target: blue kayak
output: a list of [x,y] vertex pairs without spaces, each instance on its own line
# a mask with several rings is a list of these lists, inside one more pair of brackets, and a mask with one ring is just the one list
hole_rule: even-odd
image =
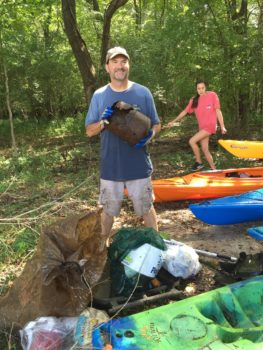
[[259,240],[263,240],[263,226],[258,226],[260,227],[256,227],[250,228],[248,229],[247,232],[250,236]]
[[251,191],[238,195],[224,197],[195,204],[188,205],[195,216],[199,219],[208,224],[215,225],[220,225],[235,224],[242,223],[250,221],[258,221],[263,220],[263,189],[258,189],[260,190]]

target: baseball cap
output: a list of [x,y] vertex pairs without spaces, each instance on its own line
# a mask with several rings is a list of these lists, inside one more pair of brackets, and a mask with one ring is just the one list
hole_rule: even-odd
[[108,63],[110,59],[111,59],[117,56],[117,55],[121,55],[126,57],[129,61],[130,59],[130,58],[127,52],[124,48],[120,47],[114,47],[110,49],[109,49],[106,56],[106,63]]

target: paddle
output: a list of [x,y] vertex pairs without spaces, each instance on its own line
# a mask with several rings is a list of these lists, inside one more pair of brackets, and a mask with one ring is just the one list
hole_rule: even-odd
[[[194,249],[197,254],[206,256],[220,259],[230,261],[236,262],[238,260],[236,257],[228,256],[225,255],[212,252],[204,251],[205,250]],[[175,240],[168,240],[164,239],[164,242],[168,245],[185,245],[185,243],[179,242]]]

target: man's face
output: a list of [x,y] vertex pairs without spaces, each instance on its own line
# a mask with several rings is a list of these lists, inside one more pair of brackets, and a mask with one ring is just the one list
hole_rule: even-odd
[[124,81],[128,79],[129,69],[129,61],[126,57],[121,55],[118,55],[113,58],[109,60],[109,61],[106,65],[106,70],[110,76],[111,80]]

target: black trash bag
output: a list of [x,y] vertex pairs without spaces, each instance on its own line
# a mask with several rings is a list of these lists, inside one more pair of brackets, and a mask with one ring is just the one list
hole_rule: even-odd
[[111,287],[111,296],[128,296],[132,293],[137,283],[136,292],[137,294],[143,292],[148,289],[149,282],[152,278],[137,273],[132,277],[128,278],[125,273],[124,266],[121,261],[128,255],[130,251],[138,248],[144,244],[147,243],[161,250],[166,250],[167,248],[162,238],[157,231],[152,228],[145,227],[141,228],[123,228],[116,233],[114,237],[113,242],[109,248],[108,254],[110,265]]
[[105,124],[105,129],[109,130],[113,133],[129,143],[132,146],[139,142],[143,138],[147,135],[151,127],[151,123],[150,118],[145,115],[137,110],[131,105],[121,101],[117,101],[112,105],[113,113],[108,120],[110,124]]

